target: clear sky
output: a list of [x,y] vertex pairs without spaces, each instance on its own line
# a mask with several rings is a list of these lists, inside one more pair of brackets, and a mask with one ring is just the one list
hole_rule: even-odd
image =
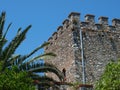
[[111,25],[111,20],[114,18],[120,18],[120,0],[0,0],[0,12],[5,11],[6,11],[7,16],[6,19],[6,27],[11,21],[12,23],[12,25],[8,34],[8,39],[11,40],[16,34],[18,28],[21,27],[24,29],[26,27],[30,24],[32,24],[32,28],[31,29],[27,35],[27,39],[23,42],[17,51],[19,53],[26,54],[33,50],[34,48],[39,46],[40,45],[49,38],[52,34],[52,33],[56,31],[58,26],[62,25],[62,22],[66,19],[67,19],[70,12],[77,12],[81,13],[81,20],[84,21],[84,16],[87,14],[91,14],[95,15],[96,21],[97,23],[98,21],[98,19],[97,18],[101,16],[105,16],[109,17],[109,21]]

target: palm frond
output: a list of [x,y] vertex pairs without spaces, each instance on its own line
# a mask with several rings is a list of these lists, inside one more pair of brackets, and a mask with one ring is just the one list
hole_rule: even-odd
[[0,62],[3,58],[1,57],[3,57],[3,53],[1,52],[3,52],[3,48],[7,41],[6,39],[1,38],[0,41]]
[[26,62],[26,63],[30,63],[37,60],[43,59],[47,59],[53,57],[55,57],[57,55],[51,52],[48,53],[42,54],[33,58]]
[[17,32],[17,36],[18,35],[21,33],[21,29],[23,28],[19,28]]
[[44,43],[40,46],[34,50],[29,54],[26,56],[29,57],[39,50],[48,45],[49,45],[49,42],[46,42]]
[[57,81],[52,78],[47,76],[42,76],[44,77],[37,76],[39,77],[32,77],[32,78],[34,81],[34,83],[44,87],[44,88],[48,88],[52,86],[52,87],[56,86],[55,83],[59,82]]
[[20,56],[21,55],[13,55],[7,62],[7,66],[15,65],[14,64],[15,62],[17,66],[17,61]]
[[5,12],[2,12],[1,16],[0,17],[0,40],[2,37],[3,31],[5,20],[5,14],[6,16]]
[[9,29],[12,24],[13,23],[10,23],[7,28],[7,31],[6,29],[4,36],[3,34],[3,38],[4,40]]
[[2,33],[2,37],[0,39],[0,54],[2,51],[3,47],[6,43],[7,42],[6,38],[5,38],[8,31],[12,23],[10,23],[7,28],[7,29],[4,34],[4,36]]
[[46,63],[48,64],[46,64],[43,66],[37,67],[33,67],[29,70],[27,71],[30,72],[52,72],[56,74],[61,81],[64,79],[64,76],[62,72],[53,65],[51,64]]
[[25,63],[20,66],[22,70],[26,70],[30,72],[51,72],[55,73],[58,77],[62,79],[64,76],[62,72],[58,69],[57,68],[55,65],[47,63],[42,64],[40,63],[32,63],[31,66],[29,62],[29,64],[27,63],[28,64]]
[[[18,61],[19,65],[20,64],[25,61],[25,60],[31,56],[39,50],[48,45],[49,45],[49,42],[46,42],[44,43],[40,46],[35,49],[30,53],[27,55],[21,56]],[[31,60],[39,59],[38,58],[40,59],[42,56],[36,56],[36,57]],[[55,56],[55,53],[54,55],[51,53],[49,53],[49,56],[51,54],[51,56]],[[47,53],[46,55],[48,55]],[[43,56],[45,56],[44,54]]]
[[[5,14],[6,16],[5,12],[3,12],[0,17],[0,60],[2,63],[2,71],[4,71],[7,66],[8,68],[12,66],[13,65],[17,65],[19,70],[23,70],[29,72],[27,73],[31,72],[31,74],[30,75],[35,73],[38,72],[51,72],[57,75],[61,82],[62,80],[63,82],[64,77],[63,73],[55,66],[51,64],[47,63],[41,63],[43,64],[34,62],[37,60],[44,59],[52,57],[55,57],[56,55],[56,54],[49,52],[51,53],[48,53],[42,54],[30,59],[29,58],[39,50],[43,48],[48,45],[49,45],[49,42],[46,42],[44,43],[40,46],[34,49],[33,51],[26,55],[14,55],[14,54],[16,50],[19,46],[24,40],[26,37],[27,32],[28,32],[31,27],[31,25],[30,25],[22,31],[21,32],[21,28],[19,28],[16,35],[9,44],[5,47],[5,43],[7,42],[6,37],[8,30],[9,30],[12,23],[9,24],[5,32],[6,33],[3,33],[5,21]],[[36,76],[34,75],[33,79],[36,80],[36,79],[40,81],[39,85],[40,85],[44,84],[43,85],[47,86],[48,85],[49,87],[50,82],[56,83],[57,81],[53,79],[48,77],[44,77]],[[46,85],[45,84],[46,82]]]
[[[3,28],[4,28],[4,23],[5,23],[5,12],[2,12],[1,16],[0,16],[0,56],[1,56],[3,45],[4,44],[4,39],[3,39]],[[0,57],[1,58],[1,57]],[[0,60],[1,60],[1,59]]]
[[13,55],[15,51],[25,38],[26,34],[31,27],[31,25],[29,25],[25,30],[18,35],[16,36],[15,37],[9,44],[5,49],[3,52],[3,56],[4,54],[3,59],[4,63],[6,63],[8,59],[12,56],[12,53]]

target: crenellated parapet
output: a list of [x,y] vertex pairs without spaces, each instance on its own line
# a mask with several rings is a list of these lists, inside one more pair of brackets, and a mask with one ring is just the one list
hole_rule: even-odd
[[56,32],[54,32],[50,38],[47,40],[51,42],[52,41],[57,40],[57,38],[59,38],[62,34],[68,30],[71,31],[74,29],[78,29],[78,28],[80,29],[81,27],[81,31],[84,27],[84,29],[89,30],[95,31],[97,32],[106,30],[107,31],[112,33],[113,32],[120,32],[120,19],[116,19],[116,18],[112,20],[112,25],[109,25],[108,18],[109,17],[106,17],[102,16],[98,18],[98,22],[95,22],[95,15],[90,14],[86,14],[84,18],[86,20],[82,21],[80,19],[80,13],[76,12],[71,12],[68,16],[68,18],[63,21],[62,24],[63,25],[61,25],[57,28]]
[[80,13],[75,12],[71,12],[68,17],[71,22],[74,22],[74,20],[79,21],[80,19]]
[[67,29],[67,28],[69,25],[69,20],[67,19],[65,19],[62,24],[63,24],[63,28],[66,29]]
[[104,17],[102,16],[98,18],[99,22],[99,24],[106,25],[108,25],[108,17]]
[[[86,83],[94,84],[99,79],[102,74],[104,70],[106,65],[108,64],[110,60],[117,60],[117,58],[120,58],[120,19],[116,19],[116,18],[112,20],[111,25],[109,22],[109,18],[104,16],[99,17],[97,22],[95,15],[89,14],[85,15],[83,20],[80,19],[80,13],[74,12],[73,12],[68,15],[68,18],[65,19],[57,29],[51,36],[47,41],[51,43],[49,45],[45,47],[45,53],[50,52],[52,52],[56,54],[56,57],[52,58],[47,57],[47,59],[46,61],[55,65],[62,71],[64,67],[66,70],[66,78],[65,76],[66,82],[82,82],[82,58],[81,53],[83,53],[83,59],[84,57],[85,63],[85,71]],[[54,78],[57,80],[56,76],[52,74],[50,74],[52,78]],[[80,30],[82,31],[80,34]],[[70,89],[68,90],[72,90],[74,89]],[[81,46],[82,44],[83,48]]]
[[90,25],[95,23],[95,16],[91,14],[87,14],[86,16],[85,14],[85,22],[88,22]]
[[64,31],[63,30],[63,26],[59,26],[57,29],[58,34],[58,38]]

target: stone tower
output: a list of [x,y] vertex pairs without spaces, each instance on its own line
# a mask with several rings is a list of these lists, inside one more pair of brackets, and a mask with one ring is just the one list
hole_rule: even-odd
[[[74,12],[73,12],[69,14],[68,19],[64,20],[62,24],[64,25],[58,27],[57,31],[53,33],[51,37],[47,40],[50,42],[50,45],[45,48],[45,52],[53,52],[58,56],[54,58],[51,59],[53,60],[47,60],[50,62],[54,64],[62,71],[63,68],[67,69],[66,70],[66,81],[69,82],[82,82],[82,63],[81,52],[81,48],[80,29],[82,32],[82,36],[83,52],[83,56],[85,63],[85,74],[86,82],[89,83],[94,84],[96,80],[98,80],[100,76],[103,72],[105,65],[111,60],[118,60],[116,59],[120,58],[120,19],[113,19],[112,21],[112,25],[109,25],[108,22],[108,18],[106,17],[100,17],[98,20],[100,21],[97,23],[95,23],[95,16],[90,14],[88,14],[85,16],[85,20],[83,23],[80,19],[80,13]],[[53,77],[55,78],[54,74]]]

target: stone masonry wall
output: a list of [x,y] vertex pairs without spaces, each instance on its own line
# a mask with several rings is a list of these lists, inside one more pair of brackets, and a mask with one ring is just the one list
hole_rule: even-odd
[[[71,72],[71,68],[74,69],[75,63],[74,65],[74,60],[75,56],[74,58],[73,42],[72,30],[66,25],[68,25],[68,21],[67,19],[63,22],[63,26],[59,26],[57,32],[53,33],[52,37],[50,37],[48,41],[50,42],[50,44],[47,48],[46,46],[45,52],[52,52],[56,54],[58,56],[51,59],[53,60],[46,60],[52,63],[58,67],[58,69],[62,71],[63,67],[64,68],[66,69],[67,77],[67,81],[69,82],[74,81],[73,70]],[[51,76],[58,78],[56,76],[52,75]]]
[[82,65],[81,50],[80,46],[81,46],[80,34],[79,31],[82,30],[84,56],[85,63],[86,81],[88,83],[94,84],[99,78],[101,74],[102,74],[106,64],[111,60],[118,60],[116,59],[120,58],[120,19],[113,19],[112,21],[112,25],[109,25],[108,22],[108,18],[106,17],[100,17],[99,19],[99,23],[95,23],[95,16],[90,14],[87,14],[85,17],[85,21],[83,22],[80,21],[80,13],[74,12],[73,11],[63,23],[63,26],[58,27],[58,30],[50,37],[48,41],[51,43],[48,47],[45,48],[45,52],[49,52],[51,51],[57,54],[57,57],[51,59],[53,60],[49,61],[53,63],[61,70],[66,67],[67,73],[66,72],[67,78],[67,82],[76,82],[74,81],[82,82]]

